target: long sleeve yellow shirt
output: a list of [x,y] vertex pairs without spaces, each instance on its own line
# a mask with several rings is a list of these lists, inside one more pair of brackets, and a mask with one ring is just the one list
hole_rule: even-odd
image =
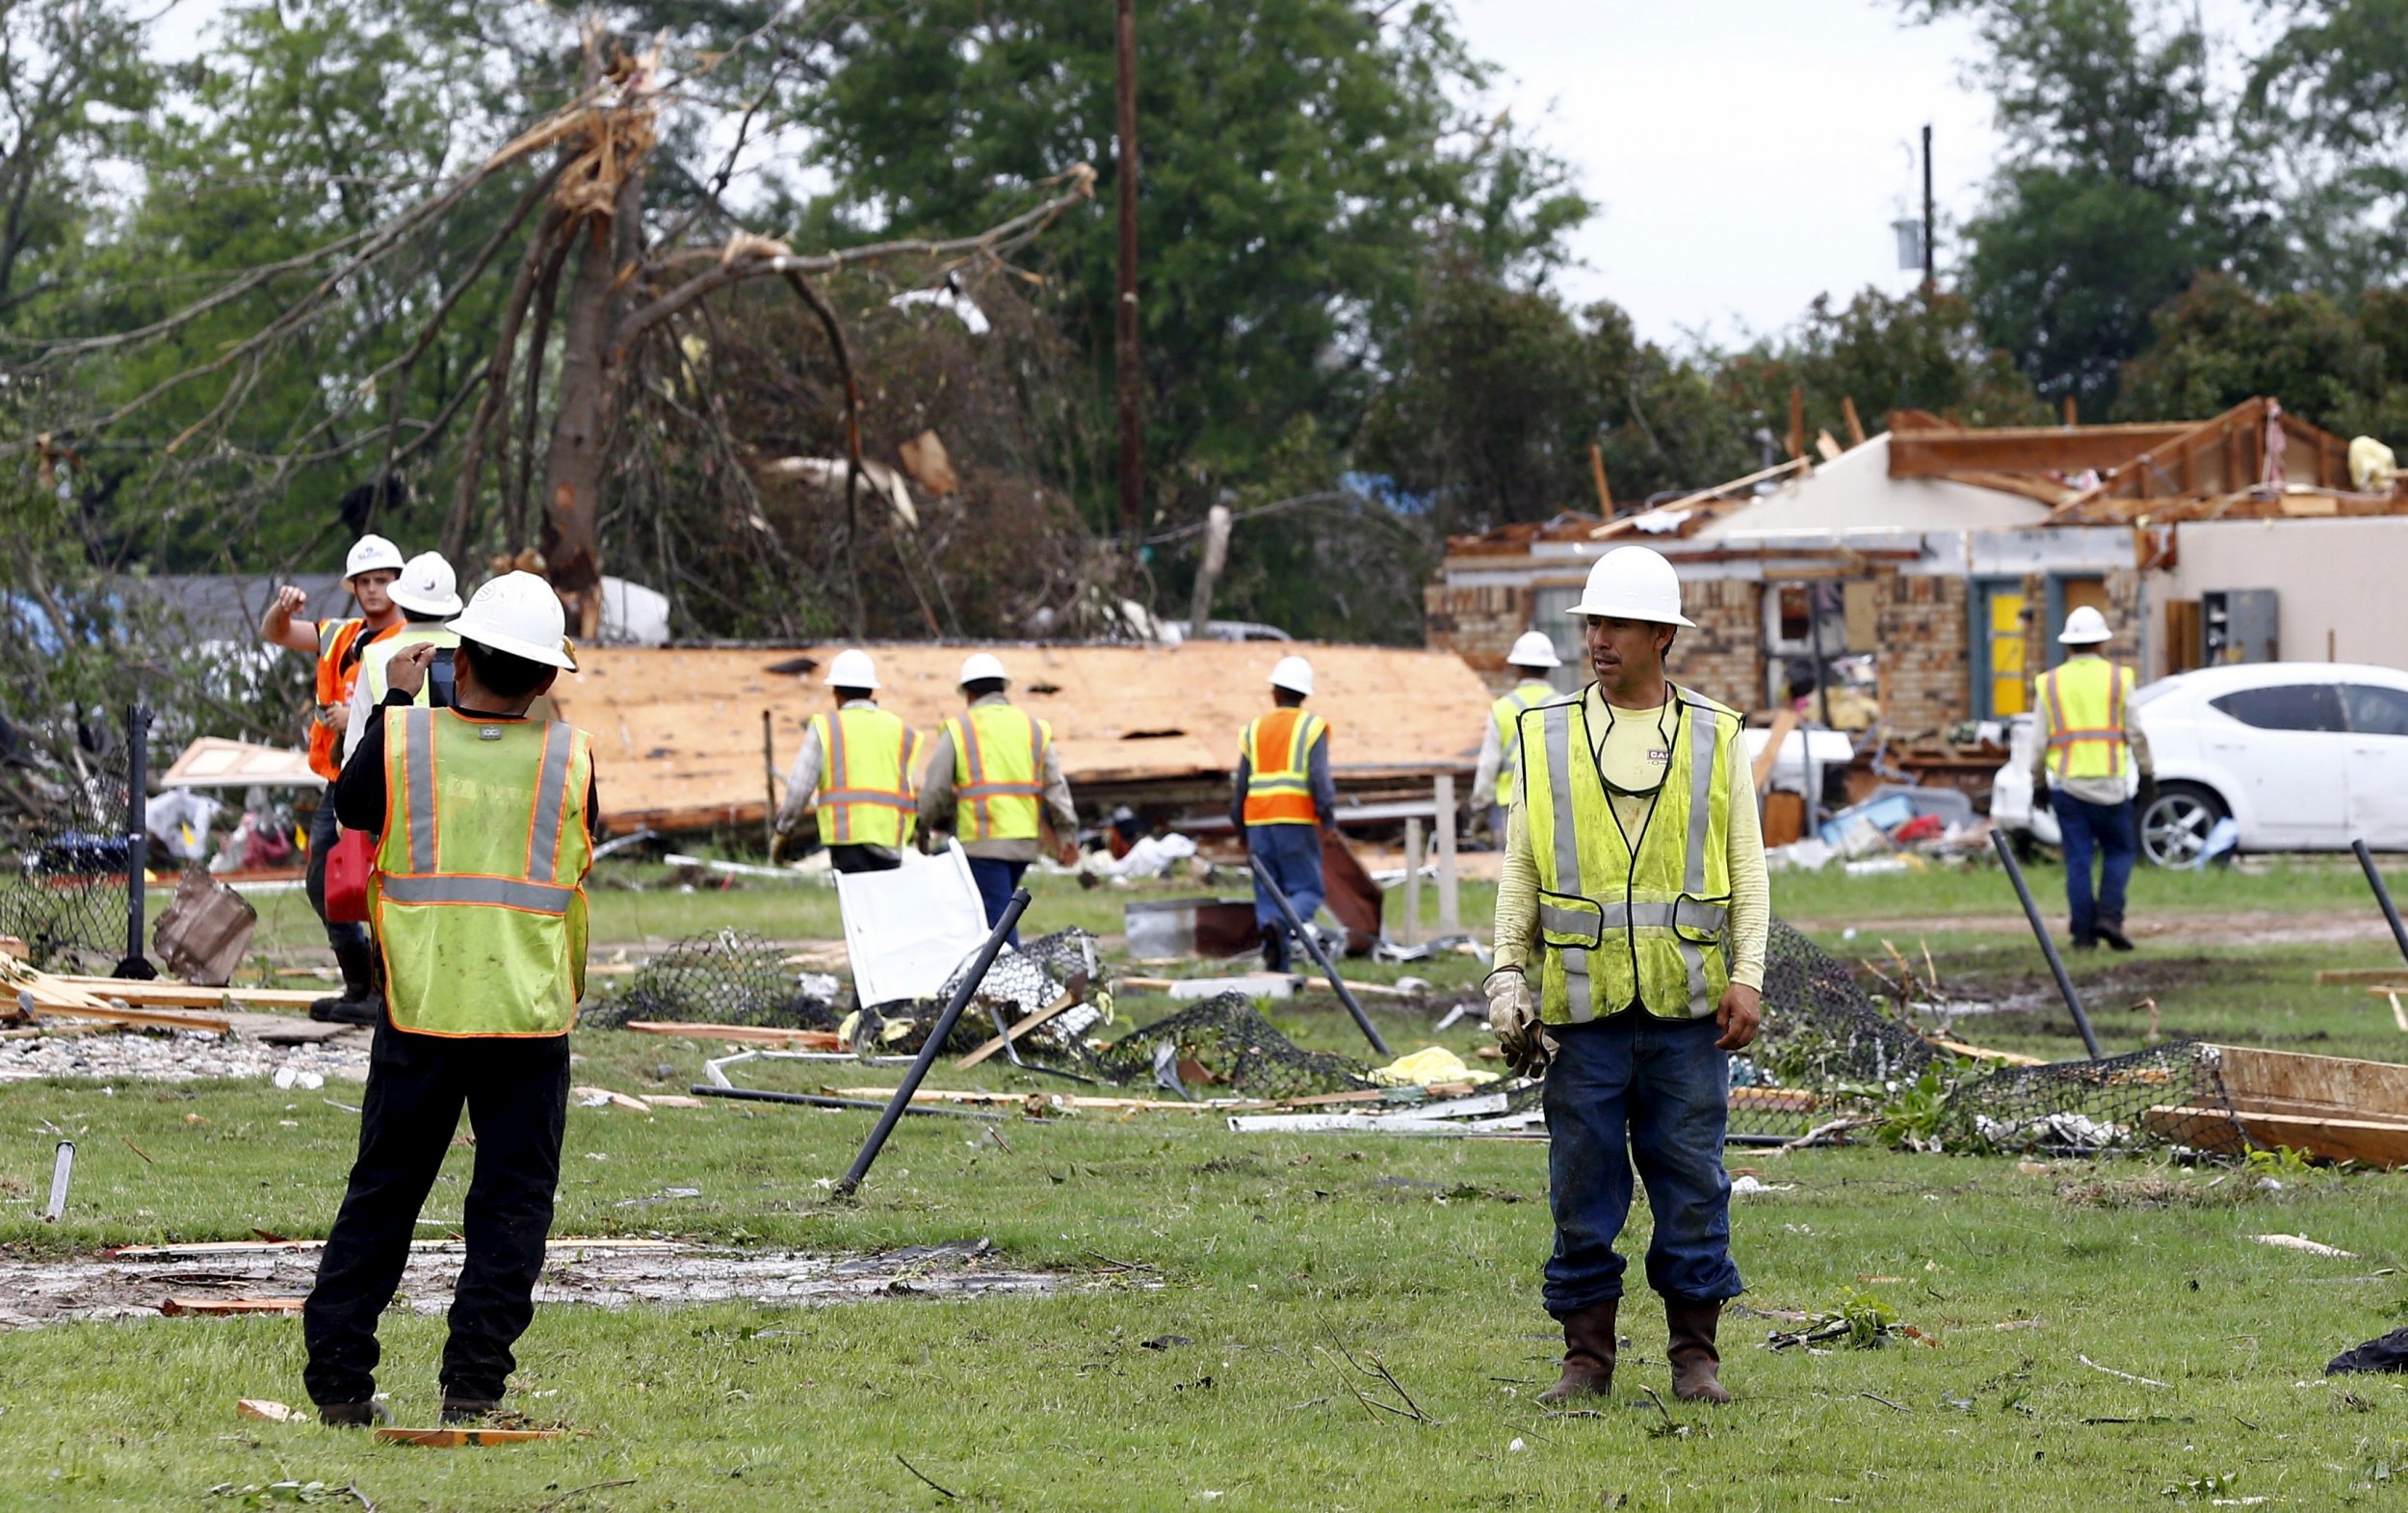
[[[1770,915],[1768,879],[1749,757],[1743,741],[1725,743],[1725,759],[1730,764],[1729,867],[1733,894],[1728,907],[1733,981],[1761,991]],[[1614,787],[1643,790],[1658,784],[1670,758],[1662,734],[1670,726],[1664,709],[1609,711],[1596,685],[1589,686],[1584,709],[1602,770]],[[1532,953],[1537,909],[1537,873],[1518,792],[1508,813],[1507,840],[1493,926],[1496,967],[1526,969]],[[1636,835],[1646,819],[1649,799],[1615,794],[1610,800],[1625,835]]]

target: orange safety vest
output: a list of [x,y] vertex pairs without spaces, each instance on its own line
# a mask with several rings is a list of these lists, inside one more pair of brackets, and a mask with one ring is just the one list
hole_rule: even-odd
[[1007,703],[973,706],[965,716],[947,719],[942,726],[954,744],[956,792],[955,835],[965,843],[1003,839],[1036,839],[1039,835],[1045,754],[1052,739],[1049,725]]
[[[317,622],[320,649],[315,670],[314,701],[320,711],[346,706],[352,695],[366,649],[398,631],[407,622],[399,619],[376,633],[366,633],[365,620],[359,617]],[[328,726],[322,718],[311,721],[308,735],[307,761],[313,771],[330,781],[341,772],[343,725]]]
[[918,735],[897,716],[878,709],[842,709],[813,716],[809,723],[820,741],[823,759],[815,800],[823,845],[866,844],[899,848],[910,841],[917,814],[911,775],[917,755]]
[[1243,811],[1246,825],[1319,822],[1310,786],[1309,760],[1313,745],[1326,737],[1327,725],[1320,717],[1298,708],[1281,708],[1248,722],[1242,739],[1242,753],[1250,769]]
[[2135,680],[2133,670],[2095,656],[2070,660],[2040,678],[2041,700],[2049,714],[2050,734],[2045,765],[2058,778],[2120,777],[2124,770],[2126,699]]

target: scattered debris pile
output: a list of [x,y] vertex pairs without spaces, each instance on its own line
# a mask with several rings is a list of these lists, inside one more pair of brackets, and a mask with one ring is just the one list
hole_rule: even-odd
[[[971,1054],[991,1037],[1051,1008],[1051,1016],[1013,1034],[1010,1048],[1022,1059],[1042,1066],[1074,1066],[1086,1054],[1086,1032],[1112,1016],[1111,997],[1099,988],[1102,977],[1094,934],[1072,926],[1001,951],[952,1032],[944,1049],[951,1054]],[[841,1030],[848,1044],[879,1055],[916,1055],[971,966],[964,961],[935,993],[918,1001],[872,1006]]]
[[1229,1096],[1272,1100],[1374,1088],[1369,1065],[1339,1055],[1301,1049],[1270,1024],[1243,995],[1227,992],[1129,1032],[1090,1055],[1088,1064],[1096,1075],[1112,1083],[1153,1083],[1182,1097]]
[[105,971],[124,953],[126,923],[125,901],[127,810],[126,754],[122,740],[108,732],[103,752],[73,747],[74,767],[9,765],[0,774],[0,934],[23,940],[36,966],[68,971]]
[[726,929],[684,939],[643,964],[630,979],[625,990],[586,1011],[583,1022],[601,1028],[621,1028],[632,1020],[833,1030],[839,1023],[841,983],[829,975],[798,970],[781,949],[753,934]]
[[1751,1050],[1731,1058],[1730,1127],[1731,1135],[1754,1142],[1794,1139],[1834,1121],[1858,1116],[1870,1121],[1898,1095],[1894,1084],[1912,1084],[1942,1056],[1933,1045],[1885,1012],[1842,964],[1792,926],[1776,918],[1768,932],[1764,991],[1764,1031]]
[[1948,1149],[2090,1156],[2171,1145],[2188,1151],[2228,1153],[2253,1148],[2224,1083],[2216,1047],[2184,1039],[2098,1061],[2083,1060],[2007,1068],[1957,1085],[1947,1097],[1940,1118],[1940,1137]]

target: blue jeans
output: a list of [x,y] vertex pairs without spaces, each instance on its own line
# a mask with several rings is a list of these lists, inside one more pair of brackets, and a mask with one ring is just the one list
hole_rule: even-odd
[[1649,1287],[1668,1298],[1692,1302],[1722,1302],[1743,1291],[1729,1250],[1729,1181],[1721,1158],[1727,1120],[1728,1056],[1714,1045],[1720,1033],[1714,1018],[1670,1021],[1640,1011],[1551,1030],[1559,1048],[1544,1079],[1544,1107],[1549,1134],[1549,1199],[1557,1232],[1555,1251],[1544,1267],[1543,1305],[1558,1318],[1622,1296],[1625,1261],[1613,1249],[1633,1201],[1633,1162],[1645,1186],[1655,1223],[1645,1262]]
[[[2061,831],[2072,937],[2078,944],[2094,942],[2099,920],[2120,930],[2125,911],[2127,885],[2137,856],[2134,806],[2130,800],[2110,805],[2090,803],[2057,791],[2052,804]],[[2096,900],[2093,897],[2091,870],[2094,853],[2105,858]]]
[[[979,890],[986,921],[991,929],[1002,918],[1030,863],[1026,861],[1009,861],[970,856],[966,858],[974,880]],[[1016,948],[1020,942],[1017,926],[1006,939],[1008,944]]]
[[[1298,920],[1308,924],[1324,900],[1320,830],[1313,824],[1284,823],[1246,826],[1248,853],[1259,859],[1292,905]],[[1287,959],[1285,921],[1258,878],[1255,885],[1255,916],[1266,942],[1279,942],[1275,959],[1283,967]]]
[[364,923],[325,921],[327,860],[338,838],[338,823],[328,790],[322,797],[309,824],[304,877],[305,898],[324,925],[330,945],[339,950],[350,944],[366,945],[369,936]]

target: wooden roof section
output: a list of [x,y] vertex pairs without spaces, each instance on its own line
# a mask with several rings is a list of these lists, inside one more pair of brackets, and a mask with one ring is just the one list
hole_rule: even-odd
[[[927,734],[964,706],[955,682],[964,655],[982,648],[998,654],[1013,680],[1011,698],[1052,724],[1070,785],[1226,781],[1245,721],[1272,707],[1267,677],[1278,657],[1295,652],[1313,662],[1318,691],[1309,706],[1331,723],[1333,772],[1342,787],[1471,770],[1492,697],[1479,678],[1453,654],[1421,649],[1274,642],[1195,641],[1177,646],[896,644],[867,646],[882,683],[878,701]],[[772,749],[780,777],[795,760],[807,717],[831,706],[824,669],[840,645],[781,649],[594,647],[580,649],[580,671],[563,675],[553,691],[559,715],[593,734],[602,809],[613,832],[759,822],[767,802],[763,714],[772,716]]]

